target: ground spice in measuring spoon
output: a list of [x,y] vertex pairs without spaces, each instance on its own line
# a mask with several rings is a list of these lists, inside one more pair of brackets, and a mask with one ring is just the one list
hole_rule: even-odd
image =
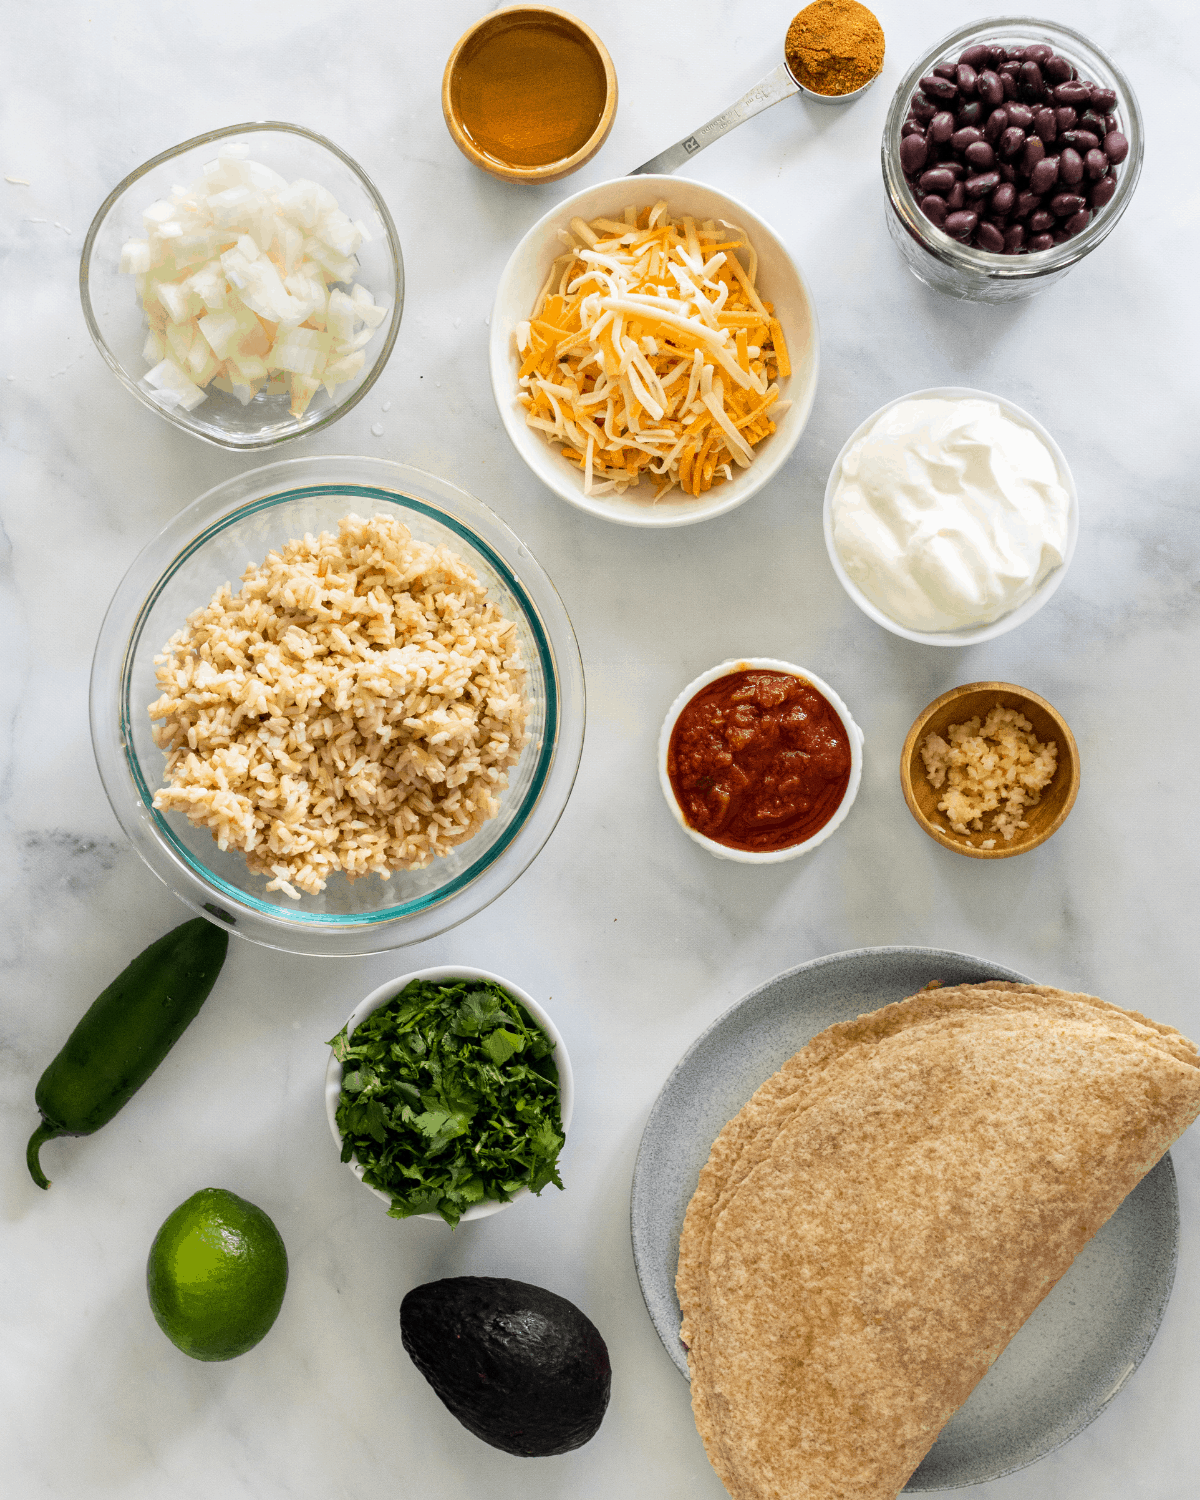
[[866,85],[881,71],[884,55],[884,35],[877,18],[868,8],[854,0],[816,0],[793,18],[785,38],[785,57],[788,68],[797,82],[812,92],[828,96],[847,95]]
[[539,16],[527,10],[515,13],[511,23],[488,28],[461,55],[451,87],[453,101],[464,131],[479,150],[504,165],[528,168],[545,166],[572,156],[584,146],[596,130],[606,105],[607,89],[604,61],[581,33],[551,15]]

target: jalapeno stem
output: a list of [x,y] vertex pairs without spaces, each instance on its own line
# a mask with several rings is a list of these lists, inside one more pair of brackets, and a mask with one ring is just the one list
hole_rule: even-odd
[[34,1182],[44,1190],[49,1188],[50,1182],[40,1167],[39,1155],[40,1147],[48,1140],[68,1133],[61,1128],[44,1120],[31,1136],[27,1148],[27,1165]]

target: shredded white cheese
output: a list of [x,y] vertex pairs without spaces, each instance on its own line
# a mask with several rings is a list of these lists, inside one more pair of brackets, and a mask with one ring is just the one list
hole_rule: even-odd
[[[787,408],[776,380],[792,373],[780,323],[755,290],[757,255],[737,226],[671,218],[665,200],[639,212],[627,207],[621,220],[576,218],[558,235],[568,250],[554,262],[529,320],[519,321],[513,333],[521,364],[518,382],[527,423],[581,467],[584,494],[625,493],[647,471],[657,479],[656,501],[676,485],[695,497],[753,462],[755,445],[775,430],[773,418]],[[739,250],[747,252],[747,268],[736,257]]]

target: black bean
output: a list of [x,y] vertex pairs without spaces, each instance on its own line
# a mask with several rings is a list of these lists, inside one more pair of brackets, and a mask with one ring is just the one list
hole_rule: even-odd
[[931,73],[923,77],[920,81],[920,87],[927,97],[934,99],[949,100],[954,98],[957,94],[957,85],[949,79]]
[[1046,147],[1039,137],[1034,136],[1026,139],[1019,166],[1021,172],[1026,175],[1031,175],[1037,166],[1046,156]]
[[993,108],[1001,104],[1004,94],[1002,83],[998,74],[990,70],[986,70],[978,74],[976,82],[976,92],[978,97],[984,104]]
[[1093,183],[1089,195],[1092,208],[1099,209],[1108,203],[1114,195],[1117,185],[1114,177],[1107,176]]
[[1107,157],[1102,150],[1097,149],[1087,152],[1084,164],[1087,175],[1091,180],[1096,181],[1103,177],[1106,173],[1109,165]]
[[919,188],[925,193],[944,194],[949,193],[955,185],[955,176],[945,165],[925,170],[921,175],[918,181]]
[[1025,145],[1025,134],[1017,127],[1011,126],[1006,128],[1001,137],[999,143],[1000,152],[1003,157],[1010,158],[1016,155]]
[[1033,168],[1029,178],[1029,189],[1031,193],[1040,196],[1048,192],[1056,185],[1061,167],[1060,158],[1051,156],[1039,161]]
[[[1090,88],[1088,84],[1078,81],[1065,81],[1054,86],[1053,93],[1054,99],[1058,104],[1076,106],[1090,101]],[[924,79],[921,86],[924,87]]]
[[992,212],[998,215],[1007,215],[1011,213],[1016,203],[1017,193],[1015,186],[1011,183],[1002,181],[993,194],[991,201]]
[[996,227],[988,222],[979,225],[976,237],[976,242],[980,249],[992,253],[999,253],[1003,251],[1005,242],[1003,233]]
[[964,49],[957,62],[950,59],[935,64],[922,81],[898,140],[902,166],[925,216],[961,241],[992,253],[1037,253],[1080,233],[1117,190],[1115,164],[1126,159],[1130,147],[1116,117],[1117,92],[1081,77],[1073,64],[1042,41],[1010,48],[981,42]]
[[935,194],[929,194],[921,200],[921,208],[926,217],[939,228],[944,224],[949,210],[945,198]]
[[1080,129],[1061,132],[1058,139],[1061,146],[1069,146],[1084,154],[1089,150],[1099,147],[1101,143],[1100,138],[1088,131]]
[[906,174],[913,174],[918,172],[924,167],[928,157],[928,144],[922,136],[911,134],[902,138],[899,150],[901,165]]
[[1020,78],[1020,89],[1021,97],[1027,101],[1040,102],[1045,94],[1045,87],[1043,78],[1037,62],[1027,61],[1022,64]]
[[1042,141],[1048,144],[1054,140],[1057,134],[1058,127],[1054,110],[1043,105],[1034,112],[1034,127],[1037,134]]
[[[1067,147],[1061,152],[1058,176],[1064,185],[1075,186],[1082,180],[1084,173],[1084,162],[1078,151],[1071,147]],[[1097,153],[1103,158],[1104,153]]]

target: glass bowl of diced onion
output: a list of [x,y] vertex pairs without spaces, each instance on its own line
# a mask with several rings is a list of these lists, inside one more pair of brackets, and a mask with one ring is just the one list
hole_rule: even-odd
[[144,404],[187,432],[229,449],[259,450],[326,426],[357,404],[375,382],[394,345],[402,314],[404,279],[401,246],[387,205],[365,172],[334,143],[298,125],[270,121],[244,123],[205,133],[157,155],[127,176],[105,200],[89,228],[80,263],[80,293],[86,321],[99,351],[122,384]]

